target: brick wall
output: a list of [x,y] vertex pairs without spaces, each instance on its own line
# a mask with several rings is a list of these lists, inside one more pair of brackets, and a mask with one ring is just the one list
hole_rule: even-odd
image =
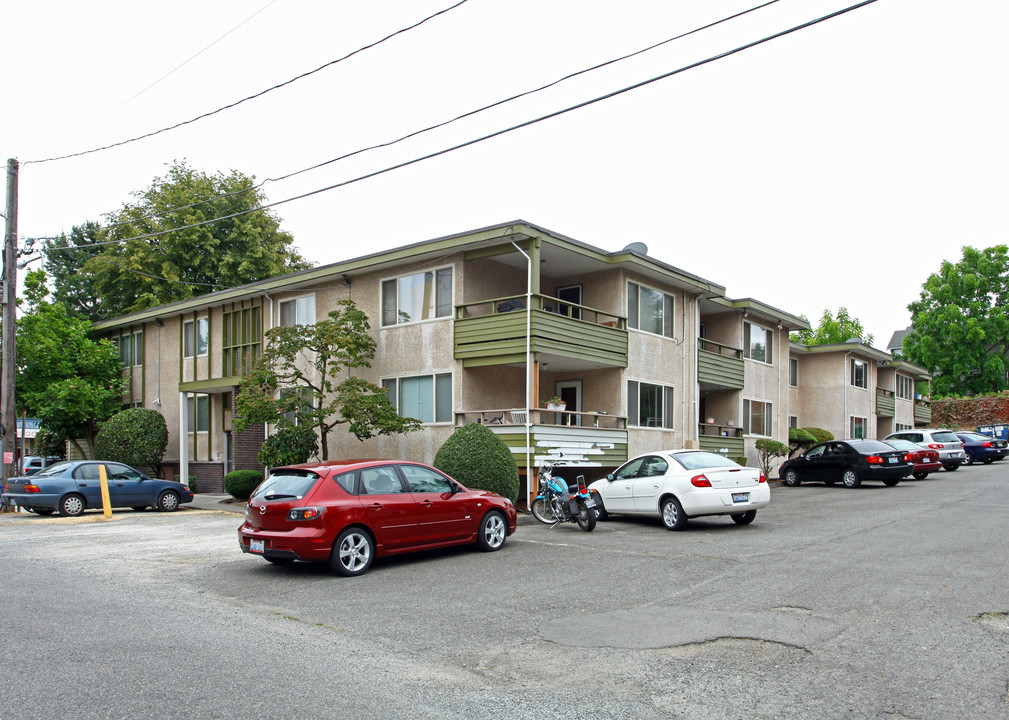
[[249,469],[263,471],[263,466],[258,462],[257,457],[265,438],[265,424],[252,424],[241,433],[233,433],[234,469]]

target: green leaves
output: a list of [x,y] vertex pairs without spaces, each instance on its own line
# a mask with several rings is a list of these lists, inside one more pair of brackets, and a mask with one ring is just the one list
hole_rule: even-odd
[[815,329],[801,330],[793,334],[793,339],[806,345],[815,345],[838,344],[846,342],[850,339],[857,338],[865,345],[871,345],[873,341],[873,336],[865,334],[863,326],[859,320],[850,316],[847,308],[842,306],[838,310],[836,319],[829,309],[825,309],[819,324]]

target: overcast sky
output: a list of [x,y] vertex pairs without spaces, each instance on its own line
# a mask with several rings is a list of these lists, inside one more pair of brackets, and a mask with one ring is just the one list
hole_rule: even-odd
[[[644,241],[651,256],[727,287],[729,297],[750,297],[816,322],[824,310],[846,306],[881,346],[910,320],[906,307],[943,260],[957,261],[963,245],[985,247],[1005,243],[1009,156],[1007,91],[1009,4],[992,0],[880,0],[837,18],[609,99],[424,162],[274,208],[304,256],[320,264],[520,218],[610,251]],[[118,142],[194,118],[326,64],[453,5],[458,0],[176,0],[172,3],[36,1],[4,4],[0,14],[6,70],[0,128],[0,157],[21,161],[19,236],[50,236],[117,209],[178,159],[207,172],[238,170],[262,181],[397,138],[756,6],[752,2],[629,0],[470,0],[408,32],[240,106],[139,142],[66,160],[30,162]],[[271,203],[349,180],[543,116],[681,68],[850,6],[841,0],[780,0],[743,17],[446,127],[264,188]]]

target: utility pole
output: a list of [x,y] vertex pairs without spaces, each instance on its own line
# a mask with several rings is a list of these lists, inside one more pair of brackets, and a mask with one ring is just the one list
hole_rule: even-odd
[[17,435],[17,425],[15,405],[15,365],[17,222],[18,188],[18,160],[9,158],[7,168],[6,223],[3,251],[3,287],[1,300],[2,306],[2,337],[0,376],[0,425],[3,431],[2,444],[2,475],[5,482],[13,475]]

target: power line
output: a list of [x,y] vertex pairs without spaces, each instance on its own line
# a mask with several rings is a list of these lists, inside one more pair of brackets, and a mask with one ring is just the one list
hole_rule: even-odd
[[167,132],[217,114],[262,96],[319,72],[326,68],[339,63],[413,29],[468,2],[468,0],[460,0],[453,5],[437,12],[409,26],[400,29],[376,41],[355,50],[344,56],[331,61],[315,69],[301,74],[283,82],[224,106],[170,126],[125,140],[100,147],[75,153],[43,159],[25,161],[20,165],[38,164],[77,157],[118,147]]
[[104,244],[112,244],[134,240],[147,239],[249,214],[306,198],[391,172],[483,142],[598,103],[731,56],[816,25],[877,2],[877,0],[863,0],[863,1],[839,10],[707,58],[594,98],[479,137],[344,181],[288,198],[259,206],[228,215],[175,228],[109,242]]
[[281,182],[301,174],[374,150],[389,147],[409,139],[516,100],[548,89],[568,80],[640,55],[665,45],[738,18],[776,3],[781,0],[769,0],[758,5],[685,32],[616,58],[611,59],[569,74],[536,88],[522,92],[459,115],[451,119],[409,133],[399,138],[356,150],[311,166],[276,177],[267,178],[259,183],[244,189],[211,197],[161,213],[134,218],[127,222],[114,224],[106,227],[107,230],[139,221],[166,217],[169,213],[192,208],[215,200],[233,197],[261,188],[271,182]]

